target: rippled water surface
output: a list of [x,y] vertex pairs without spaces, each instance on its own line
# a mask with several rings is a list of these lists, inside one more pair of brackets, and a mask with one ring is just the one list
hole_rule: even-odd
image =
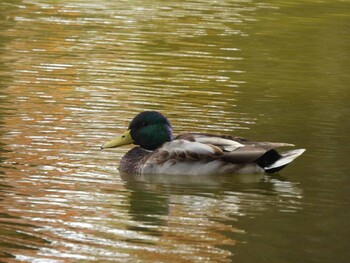
[[[4,0],[0,3],[0,229],[0,262],[279,262],[349,262],[349,183],[349,139],[350,5],[348,1],[254,1],[250,0],[216,1],[152,1]],[[289,142],[308,151],[278,175],[218,176],[195,177],[173,176],[122,176],[118,171],[118,163],[129,147],[100,151],[100,145],[125,130],[133,116],[142,110],[159,110],[169,118],[176,133],[191,131],[239,135],[257,140]]]

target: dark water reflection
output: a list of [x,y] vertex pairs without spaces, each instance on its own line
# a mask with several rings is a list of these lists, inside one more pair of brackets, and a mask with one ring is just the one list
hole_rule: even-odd
[[[162,244],[167,246],[171,245],[171,250],[175,252],[179,258],[194,260],[204,257],[208,260],[219,261],[229,261],[233,256],[234,247],[239,243],[244,243],[245,227],[238,227],[240,220],[258,218],[264,211],[269,210],[271,206],[283,213],[294,213],[301,209],[300,205],[301,191],[298,187],[277,177],[270,177],[258,175],[248,177],[210,176],[200,176],[196,178],[181,175],[177,178],[162,176],[138,176],[132,177],[128,175],[125,179],[126,183],[125,187],[130,190],[130,215],[134,220],[139,222],[142,226],[132,227],[131,229],[144,232],[153,236],[167,236],[172,244]],[[179,248],[177,242],[182,242]]]
[[[301,262],[347,262],[349,237],[348,187],[349,183],[348,148],[349,84],[349,26],[348,3],[344,1],[299,2],[295,1],[264,2],[248,1],[95,1],[5,0],[0,3],[0,230],[0,261],[11,262]],[[99,146],[115,134],[123,132],[133,115],[145,109],[160,110],[168,116],[176,133],[191,131],[233,134],[259,140],[290,142],[308,150],[304,155],[279,175],[267,176],[207,176],[201,177],[175,176],[127,176],[119,174],[117,166],[127,148],[101,152]]]

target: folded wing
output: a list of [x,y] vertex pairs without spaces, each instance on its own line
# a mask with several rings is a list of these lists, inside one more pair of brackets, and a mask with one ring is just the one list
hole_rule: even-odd
[[[204,168],[208,173],[239,172],[239,170],[256,171],[275,172],[281,169],[305,151],[303,149],[286,152],[280,154],[274,149],[279,147],[294,146],[294,145],[286,143],[260,142],[252,142],[240,137],[225,136],[197,133],[188,133],[179,136],[172,141],[164,144],[146,159],[143,172],[166,173],[175,173],[176,170],[180,173],[203,173]],[[253,169],[242,169],[249,167]]]

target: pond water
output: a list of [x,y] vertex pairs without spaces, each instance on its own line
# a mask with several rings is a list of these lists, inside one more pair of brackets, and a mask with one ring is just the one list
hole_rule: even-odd
[[[2,0],[0,4],[0,222],[0,262],[300,262],[348,262],[350,237],[349,187],[350,81],[350,6],[348,1],[267,1],[239,0],[207,1],[185,0],[181,1],[137,0],[128,1]],[[191,131],[237,135],[256,140],[289,142],[308,150],[291,165],[276,175],[217,176],[196,177],[170,176],[124,177],[118,173],[118,163],[129,147],[100,151],[100,146],[115,135],[124,132],[133,116],[144,110],[159,110],[169,118],[176,134]]]

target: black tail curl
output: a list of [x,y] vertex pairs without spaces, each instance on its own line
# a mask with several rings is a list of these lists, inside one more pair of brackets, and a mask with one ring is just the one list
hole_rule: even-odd
[[286,165],[281,166],[271,169],[265,169],[265,167],[267,167],[271,165],[277,161],[281,158],[282,158],[282,154],[281,156],[276,150],[272,149],[265,153],[258,159],[254,162],[258,165],[264,169],[266,173],[275,173],[279,171],[285,167]]

